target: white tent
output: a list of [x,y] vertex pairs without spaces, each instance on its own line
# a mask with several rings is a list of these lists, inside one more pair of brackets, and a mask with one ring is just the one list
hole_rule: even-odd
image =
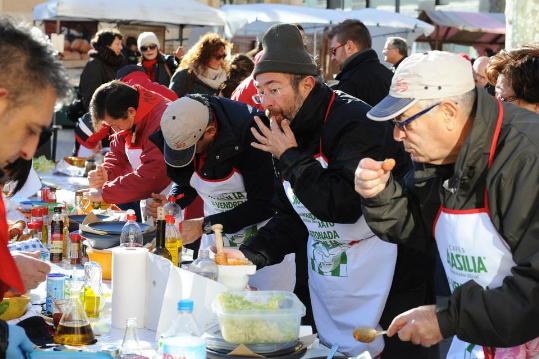
[[[272,25],[276,23],[301,23],[305,28],[306,32],[311,32],[330,24],[335,24],[351,18],[361,20],[369,29],[373,38],[379,33],[389,32],[398,34],[407,33],[412,34],[410,41],[423,34],[428,35],[434,30],[433,26],[420,20],[404,15],[370,8],[361,10],[347,11],[299,6],[276,4],[251,4],[247,5],[226,5],[220,8],[226,18],[225,33],[229,38],[235,34],[252,35],[259,35]],[[383,29],[383,31],[376,30],[376,28]]]
[[102,0],[51,0],[34,7],[33,16],[34,21],[53,20],[67,20],[82,21],[87,20],[111,22],[133,22],[147,24],[199,25],[212,26],[224,26],[224,16],[219,10],[203,4],[195,0],[182,0],[178,1],[170,0],[116,0],[112,1]]

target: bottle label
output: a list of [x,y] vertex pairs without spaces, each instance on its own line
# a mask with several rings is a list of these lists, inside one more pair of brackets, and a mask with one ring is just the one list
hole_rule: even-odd
[[165,247],[169,252],[171,256],[171,260],[174,266],[178,266],[179,262],[179,255],[178,251],[179,247],[178,245],[178,241],[173,239],[167,239],[165,243]]
[[78,259],[79,257],[79,243],[77,242],[71,242],[71,246],[70,257],[72,259]]
[[61,235],[53,234],[51,239],[51,253],[63,253],[63,239]]
[[200,338],[187,336],[185,337],[167,338],[163,344],[163,359],[206,359],[206,351],[205,344]]

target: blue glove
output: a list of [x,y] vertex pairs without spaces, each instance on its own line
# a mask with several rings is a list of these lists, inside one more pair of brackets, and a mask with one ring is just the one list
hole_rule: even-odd
[[8,327],[8,345],[6,353],[6,358],[13,359],[23,359],[27,358],[26,353],[32,352],[34,350],[34,346],[27,336],[23,328],[16,325],[11,325],[11,323]]

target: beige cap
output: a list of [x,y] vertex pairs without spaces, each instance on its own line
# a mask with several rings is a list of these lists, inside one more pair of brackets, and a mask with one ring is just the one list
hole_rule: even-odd
[[168,104],[167,108],[164,112],[161,118],[161,129],[165,140],[164,157],[166,163],[171,166],[177,168],[186,166],[192,161],[196,152],[196,144],[203,134],[209,122],[209,108],[201,102],[187,96],[185,96]]
[[475,85],[471,63],[460,55],[443,51],[431,51],[427,52],[414,54],[404,59],[397,69],[393,77],[388,96],[371,109],[366,115],[371,119],[377,121],[384,121],[392,119],[398,116],[414,105],[418,100],[439,99],[460,95],[474,89]]

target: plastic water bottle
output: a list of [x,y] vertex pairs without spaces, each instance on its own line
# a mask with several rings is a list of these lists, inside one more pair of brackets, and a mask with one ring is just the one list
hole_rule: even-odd
[[164,210],[165,216],[170,215],[174,216],[175,222],[175,223],[179,223],[183,220],[182,215],[182,211],[180,207],[176,202],[176,198],[173,196],[169,196],[168,198],[168,202],[163,206]]
[[142,232],[140,227],[136,221],[137,218],[135,213],[128,212],[127,217],[127,223],[123,226],[120,241],[120,246],[131,247],[143,247],[143,239]]
[[162,335],[159,346],[163,358],[177,358],[202,359],[206,359],[206,345],[204,340],[200,336],[200,331],[192,315],[193,309],[193,301],[190,299],[179,300],[177,307],[178,314],[171,327],[166,331]]

